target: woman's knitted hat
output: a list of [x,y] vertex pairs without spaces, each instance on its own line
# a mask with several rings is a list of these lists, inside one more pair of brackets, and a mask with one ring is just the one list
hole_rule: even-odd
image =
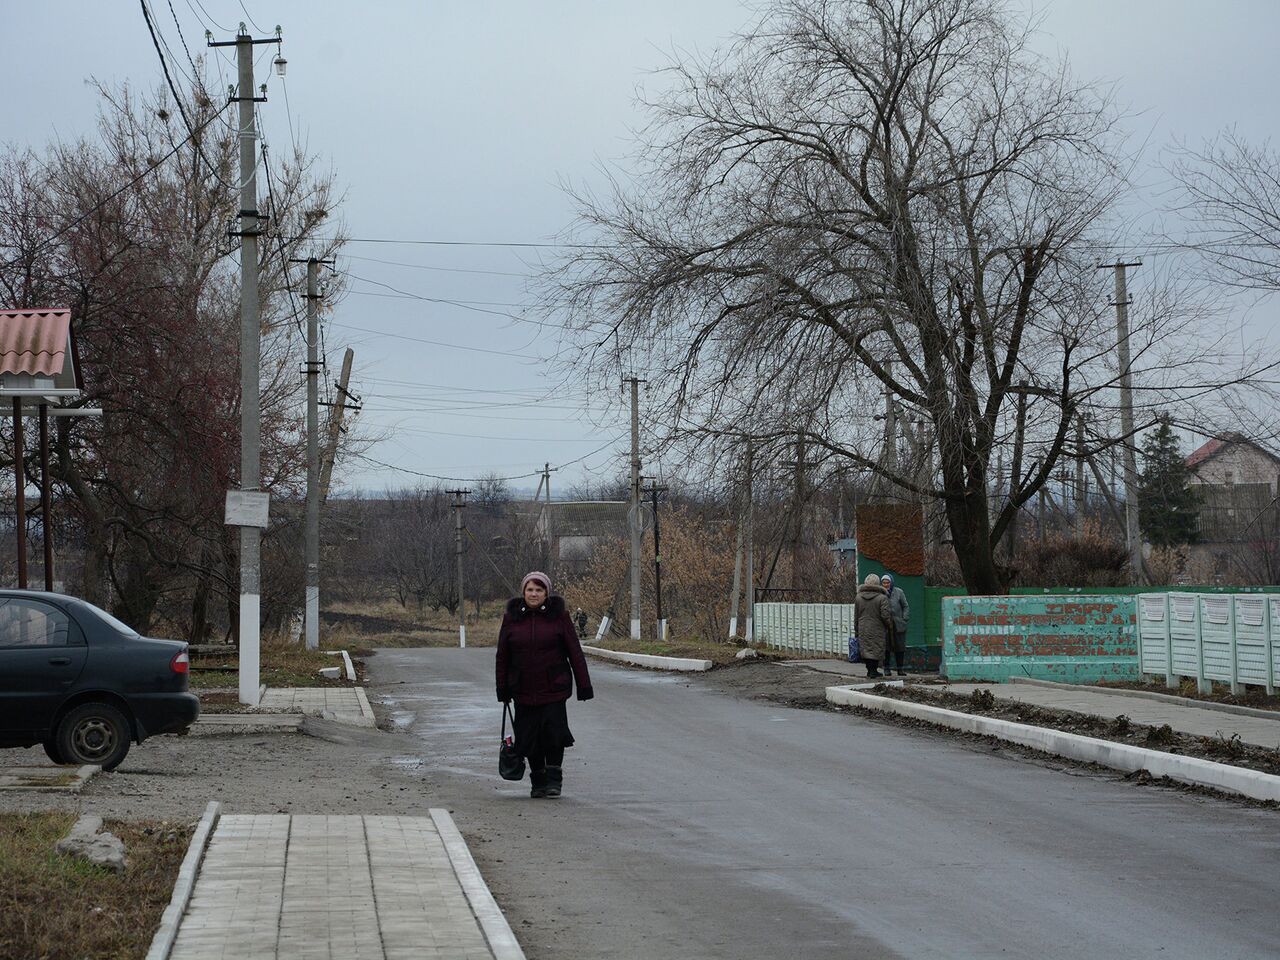
[[864,586],[880,586],[880,578],[874,574],[868,574],[864,581]]
[[524,590],[530,581],[539,581],[549,595],[551,592],[551,582],[550,578],[547,574],[540,571],[531,571],[524,576],[521,585],[521,595],[523,596]]

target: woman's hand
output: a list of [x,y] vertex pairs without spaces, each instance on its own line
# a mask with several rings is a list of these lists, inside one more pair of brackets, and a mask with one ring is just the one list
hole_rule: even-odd
[[592,700],[594,695],[592,686],[585,687],[579,688],[577,692],[577,699],[580,701]]

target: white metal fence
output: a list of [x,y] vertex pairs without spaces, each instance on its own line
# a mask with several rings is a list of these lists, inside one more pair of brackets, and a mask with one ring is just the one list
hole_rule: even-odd
[[754,637],[772,648],[807,653],[823,653],[848,656],[848,638],[854,634],[855,606],[849,604],[756,603],[754,609]]
[[1211,681],[1227,682],[1236,693],[1246,684],[1264,686],[1268,694],[1274,693],[1276,678],[1280,673],[1280,596],[1259,594],[1204,594],[1170,592],[1139,595],[1139,665],[1143,675],[1164,674],[1168,688],[1177,688],[1179,677],[1195,678],[1199,689],[1207,693]]

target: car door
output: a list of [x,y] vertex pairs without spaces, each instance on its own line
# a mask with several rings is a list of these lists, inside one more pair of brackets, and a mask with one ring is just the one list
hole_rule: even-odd
[[58,706],[75,685],[86,663],[87,650],[83,633],[71,617],[59,607],[43,601],[24,597],[0,597],[0,729],[11,737],[17,734],[44,734],[49,728]]

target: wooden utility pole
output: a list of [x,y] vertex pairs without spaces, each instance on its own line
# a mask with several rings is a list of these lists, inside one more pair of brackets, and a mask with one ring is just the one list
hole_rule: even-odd
[[466,489],[447,491],[454,496],[453,506],[455,513],[455,544],[456,572],[458,593],[459,639],[460,648],[466,648],[465,617],[465,599],[463,585],[463,516],[462,512],[465,507],[465,497],[470,491]]
[[330,409],[327,445],[321,468],[320,489],[320,499],[322,503],[326,501],[330,486],[331,478],[342,431],[347,399],[352,396],[349,392],[349,384],[354,354],[353,348],[348,347],[345,352],[340,375],[336,390],[336,398]]

